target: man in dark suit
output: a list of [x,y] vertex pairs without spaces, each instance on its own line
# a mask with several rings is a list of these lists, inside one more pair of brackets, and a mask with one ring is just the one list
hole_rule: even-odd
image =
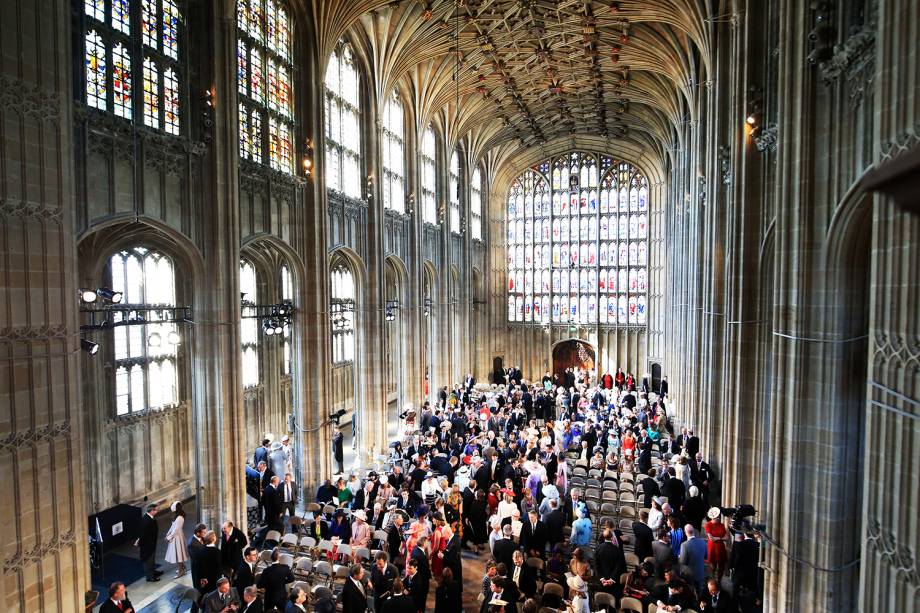
[[487,491],[492,484],[491,471],[491,466],[489,462],[483,462],[476,470],[473,477],[479,487]]
[[516,587],[519,594],[523,595],[523,599],[530,598],[536,594],[537,588],[537,583],[536,572],[533,567],[527,564],[521,551],[515,551],[513,555],[513,565],[509,570],[509,579]]
[[298,489],[293,480],[293,476],[289,473],[285,473],[284,480],[280,483],[279,490],[279,496],[282,508],[282,517],[286,514],[291,518],[296,517],[296,506],[298,499]]
[[663,527],[658,530],[657,538],[652,545],[655,573],[658,578],[663,578],[665,570],[671,568],[674,562],[674,554],[669,542],[669,535],[668,528]]
[[383,602],[380,613],[403,613],[414,610],[415,605],[411,596],[405,593],[405,587],[402,579],[396,579],[393,583],[392,592],[392,596]]
[[729,561],[729,567],[732,571],[733,592],[737,598],[742,588],[756,593],[759,580],[758,562],[759,558],[759,544],[749,532],[742,535],[737,533],[731,551]]
[[144,515],[141,520],[140,534],[134,545],[139,546],[139,557],[144,567],[147,582],[152,582],[159,581],[162,572],[156,570],[155,556],[158,539],[158,525],[155,517],[157,510],[157,504],[148,504]]
[[256,587],[265,589],[265,605],[266,609],[276,608],[282,611],[285,607],[287,600],[287,584],[295,581],[295,577],[290,567],[280,563],[280,550],[276,548],[272,551],[271,558],[272,564],[261,573]]
[[349,571],[349,577],[345,582],[340,598],[342,613],[365,613],[367,610],[367,598],[365,588],[363,583],[364,573],[363,567],[359,564],[353,564]]
[[110,584],[109,591],[109,598],[99,607],[99,613],[134,613],[133,606],[127,598],[124,583],[118,582]]
[[204,609],[206,613],[228,613],[234,611],[240,607],[242,603],[235,589],[231,587],[230,582],[226,577],[221,577],[217,582],[217,586],[215,590],[206,595],[203,601]]
[[550,506],[551,510],[547,515],[545,522],[546,526],[546,530],[547,542],[551,550],[555,549],[556,544],[562,542],[564,538],[564,527],[565,521],[563,511],[558,508],[558,499],[550,499]]
[[269,484],[263,491],[263,499],[262,501],[265,512],[265,522],[269,529],[279,531],[283,531],[283,522],[282,517],[283,511],[279,489],[280,477],[273,476]]
[[654,540],[654,532],[647,526],[648,514],[648,509],[641,509],[639,516],[639,520],[633,522],[632,527],[634,535],[634,547],[635,553],[641,562],[647,557],[652,556],[652,544]]
[[737,613],[738,609],[737,605],[729,594],[720,589],[718,582],[715,578],[710,578],[707,582],[707,590],[700,596],[700,610],[708,613],[712,612],[719,613]]
[[668,498],[668,502],[674,510],[678,510],[682,508],[686,495],[686,489],[682,480],[676,477],[675,469],[672,467],[668,467],[668,477],[661,489],[662,495]]
[[239,609],[238,613],[263,613],[263,604],[261,599],[258,594],[258,589],[255,585],[251,585],[242,590],[242,604]]
[[394,513],[392,525],[387,528],[387,551],[389,555],[389,559],[395,562],[396,558],[400,556],[403,541],[402,532],[402,527],[405,521],[404,517],[402,513]]
[[260,522],[264,522],[264,505],[262,500],[264,489],[269,485],[274,474],[268,466],[266,461],[261,461],[257,464],[258,480],[258,493],[257,497],[259,518]]
[[237,567],[234,585],[238,593],[244,593],[245,588],[256,584],[255,575],[258,558],[258,550],[254,547],[247,547],[244,552],[244,558],[240,565]]
[[620,583],[620,576],[627,571],[627,567],[624,553],[611,529],[607,528],[602,532],[602,541],[595,550],[595,562],[599,580],[606,590],[619,596],[623,589]]
[[443,564],[445,568],[450,568],[453,574],[454,581],[462,584],[462,566],[460,540],[457,531],[453,531],[451,538],[448,541],[443,554]]
[[187,547],[191,570],[192,582],[192,586],[199,592],[198,597],[192,606],[192,611],[198,611],[198,602],[203,594],[201,586],[202,572],[202,553],[205,547],[203,540],[204,536],[207,531],[207,526],[204,524],[197,524],[188,540]]
[[513,527],[509,524],[502,526],[502,537],[496,540],[493,547],[493,557],[497,563],[504,563],[509,570],[513,563],[513,553],[517,550],[517,546],[512,539]]
[[531,509],[528,513],[527,519],[523,522],[520,534],[520,542],[525,552],[530,556],[544,558],[547,539],[547,532],[545,524],[539,521],[539,512],[535,509]]
[[243,550],[249,542],[243,532],[234,526],[230,520],[224,522],[222,526],[220,539],[221,559],[225,576],[230,576],[232,572],[239,568],[243,560]]
[[383,606],[383,602],[392,595],[394,582],[398,579],[399,573],[396,567],[388,562],[389,556],[384,552],[379,552],[376,556],[374,566],[371,572],[371,583],[374,593],[374,611],[379,612]]
[[655,469],[651,468],[647,473],[640,483],[643,489],[643,505],[646,509],[651,507],[653,498],[661,495],[661,492],[658,483],[655,478],[656,474]]
[[409,592],[413,604],[412,607],[415,611],[420,613],[426,611],[426,604],[428,593],[430,586],[430,579],[426,578],[420,569],[421,566],[427,566],[427,559],[412,557],[407,564],[407,573],[405,585]]

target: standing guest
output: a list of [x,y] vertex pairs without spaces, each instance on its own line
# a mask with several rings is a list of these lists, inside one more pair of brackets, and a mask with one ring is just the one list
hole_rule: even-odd
[[681,546],[679,560],[683,577],[696,589],[698,593],[702,590],[703,584],[705,577],[705,563],[707,552],[707,543],[703,539],[698,538],[692,525],[688,524],[684,527],[687,539]]
[[721,521],[721,510],[717,507],[713,507],[706,513],[709,520],[705,526],[705,530],[708,540],[707,561],[712,567],[716,575],[717,581],[721,582],[727,561],[727,552],[726,548],[727,530],[725,526]]
[[108,593],[109,597],[99,608],[99,613],[134,613],[133,606],[126,596],[125,584],[121,582],[115,582],[110,585]]
[[243,602],[239,610],[239,613],[263,613],[263,604],[261,599],[258,594],[258,590],[255,585],[245,587],[242,593],[242,600]]
[[426,609],[426,604],[429,587],[429,582],[419,570],[423,563],[417,558],[411,558],[407,565],[407,573],[405,585],[411,597],[413,604],[413,609],[418,613],[423,613]]
[[462,613],[463,609],[462,604],[462,591],[460,583],[454,579],[453,572],[450,567],[445,567],[442,572],[435,595],[435,613]]
[[271,440],[267,438],[262,440],[262,445],[256,448],[253,455],[253,465],[258,466],[262,462],[267,463],[270,451]]
[[528,521],[523,524],[520,537],[520,543],[529,556],[544,558],[547,539],[546,525],[539,520],[539,515],[537,509],[530,509],[528,513]]
[[231,587],[229,579],[222,577],[216,581],[216,589],[207,595],[204,599],[204,607],[206,613],[229,613],[238,610],[241,606],[241,601],[236,590]]
[[280,549],[276,547],[271,554],[271,564],[261,574],[256,585],[265,590],[265,607],[269,609],[276,608],[284,611],[287,600],[287,584],[296,581],[291,568],[284,564],[280,564]]
[[198,603],[205,592],[204,588],[201,583],[202,577],[201,567],[202,553],[205,547],[204,538],[207,531],[207,527],[204,523],[196,525],[187,543],[187,549],[191,567],[192,585],[198,592],[198,597],[192,607],[193,612],[198,610]]
[[333,453],[337,466],[337,474],[343,474],[344,472],[343,458],[344,446],[343,447],[344,436],[339,427],[336,425],[334,434],[332,438],[332,445]]
[[412,611],[415,606],[411,596],[406,594],[403,581],[397,578],[393,583],[392,591],[393,595],[383,603],[382,608],[378,611],[381,613],[404,613],[407,611]]
[[512,539],[513,528],[509,525],[501,527],[502,537],[496,540],[493,547],[493,556],[496,562],[505,564],[509,570],[513,562],[513,552],[517,550],[517,546]]
[[243,561],[243,550],[247,547],[248,541],[245,535],[240,529],[236,528],[232,522],[228,520],[222,523],[220,544],[222,567],[225,575],[229,576],[239,568]]
[[663,527],[658,529],[657,539],[653,542],[652,547],[654,562],[654,568],[656,576],[660,578],[664,578],[664,572],[672,566],[674,560],[674,556],[669,543],[669,533],[667,529]]
[[396,512],[393,517],[393,522],[391,526],[386,529],[387,533],[387,549],[391,560],[395,561],[400,557],[403,552],[403,546],[402,527],[405,521],[404,515],[400,512]]
[[244,593],[244,601],[245,599],[245,588],[255,585],[256,581],[255,577],[258,558],[258,550],[254,547],[247,547],[244,551],[242,563],[237,567],[235,577],[235,586],[238,593]]
[[681,546],[686,539],[686,535],[677,517],[672,516],[667,518],[667,524],[669,528],[669,542],[672,550],[672,554],[675,559],[679,558],[681,551]]
[[383,604],[393,593],[393,587],[394,583],[398,578],[398,571],[396,567],[388,562],[388,555],[384,552],[379,552],[376,556],[375,563],[371,573],[371,583],[374,593],[374,611],[380,612]]
[[569,587],[569,593],[572,598],[571,607],[573,613],[590,613],[587,584],[582,577],[576,575],[568,578],[567,582]]
[[174,514],[174,518],[169,530],[166,535],[165,539],[168,543],[165,558],[166,562],[179,565],[174,578],[179,578],[186,574],[186,563],[189,558],[183,529],[185,518],[185,514],[181,502],[176,501],[170,507]]
[[570,537],[570,543],[576,547],[582,547],[588,545],[591,539],[591,532],[592,526],[591,521],[588,517],[585,509],[580,507],[576,510],[577,518],[572,525],[572,531]]
[[367,610],[367,597],[363,581],[364,577],[364,568],[359,564],[353,564],[349,570],[349,576],[344,585],[340,598],[342,613],[365,613]]
[[221,553],[217,546],[218,540],[216,534],[212,531],[208,531],[203,538],[204,545],[199,554],[199,561],[201,580],[201,592],[206,593],[215,589],[218,580],[221,576],[222,563],[221,558]]
[[155,516],[157,509],[157,505],[153,503],[147,505],[145,513],[141,520],[140,535],[134,545],[139,547],[139,557],[143,565],[148,583],[160,580],[161,571],[156,570],[155,555],[158,536],[158,525]]
[[639,514],[639,520],[633,522],[632,527],[634,535],[634,548],[636,556],[641,560],[653,555],[652,548],[652,544],[655,538],[655,533],[647,524],[649,511],[646,509],[642,509]]
[[621,575],[627,571],[627,565],[622,547],[610,528],[606,528],[602,533],[601,537],[602,541],[598,546],[595,552],[595,562],[597,574],[604,591],[620,596],[622,592],[622,586],[620,582]]
[[289,598],[283,608],[284,613],[306,613],[305,603],[307,600],[308,594],[306,590],[298,586],[292,588]]
[[285,473],[294,473],[294,465],[293,461],[294,457],[294,453],[293,448],[290,443],[290,436],[286,434],[282,436],[281,441],[282,446],[281,449],[284,455],[286,468]]
[[279,489],[280,481],[280,477],[273,475],[270,480],[269,485],[264,488],[262,502],[265,513],[265,524],[272,530],[283,531],[283,526],[282,515],[283,511],[281,501]]
[[282,518],[286,515],[292,518],[296,516],[296,505],[298,500],[297,491],[297,487],[293,480],[292,474],[288,472],[284,474],[284,480],[280,486],[280,499],[282,511]]
[[536,572],[533,567],[525,563],[523,554],[519,551],[515,551],[513,555],[513,566],[510,570],[510,579],[515,585],[519,593],[525,598],[531,598],[536,594],[537,588],[537,581]]
[[447,539],[445,548],[443,552],[443,567],[451,569],[453,580],[458,583],[462,583],[462,566],[460,542],[460,538],[458,534],[459,526],[459,522],[454,522]]

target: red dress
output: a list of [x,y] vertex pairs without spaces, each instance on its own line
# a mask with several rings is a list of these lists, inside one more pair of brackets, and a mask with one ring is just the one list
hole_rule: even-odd
[[705,529],[710,538],[708,542],[708,560],[711,565],[724,564],[727,559],[727,554],[724,539],[727,533],[725,526],[719,521],[711,520],[705,524]]

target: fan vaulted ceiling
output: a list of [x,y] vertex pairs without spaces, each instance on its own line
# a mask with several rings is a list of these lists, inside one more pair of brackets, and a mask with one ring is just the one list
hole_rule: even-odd
[[678,126],[691,120],[700,83],[705,82],[709,30],[714,20],[700,0],[609,1],[561,0],[406,0],[396,1],[314,0],[314,13],[321,52],[328,54],[341,36],[347,33],[372,73],[379,100],[397,85],[414,97],[418,126],[433,120],[451,144],[466,138],[470,155],[476,157],[535,146],[575,133],[611,140],[628,140],[661,153],[679,138]]

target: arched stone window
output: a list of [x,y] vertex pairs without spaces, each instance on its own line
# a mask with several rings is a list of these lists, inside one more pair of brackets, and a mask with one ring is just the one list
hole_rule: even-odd
[[[292,372],[292,333],[290,324],[285,324],[281,339],[282,345],[282,374],[290,376]],[[293,302],[293,277],[288,266],[284,263],[280,269],[280,294],[282,301],[289,301]]]
[[258,385],[261,381],[259,358],[259,347],[260,337],[259,320],[255,317],[256,313],[255,305],[259,304],[258,299],[258,287],[255,267],[248,260],[240,260],[240,290],[242,301],[241,339],[242,363],[242,382],[244,389]]
[[405,211],[404,117],[402,105],[395,91],[393,95],[388,99],[384,109],[381,131],[381,140],[384,180],[383,189],[384,207],[401,213]]
[[471,235],[474,240],[482,240],[482,183],[480,170],[477,166],[473,171],[470,183],[470,199]]
[[[168,315],[151,311],[146,316],[148,324],[142,325],[117,325],[113,327],[116,415],[122,415],[172,406],[178,403],[179,394],[178,385],[177,348],[182,339],[174,323],[157,323],[157,320],[168,319]],[[107,262],[113,291],[122,293],[122,307],[176,307],[176,291],[175,268],[172,260],[161,252],[138,246],[113,253]],[[119,323],[121,315],[116,315],[115,323]]]
[[361,148],[359,82],[359,76],[350,47],[346,44],[341,44],[330,58],[325,77],[325,143],[326,187],[341,192],[357,200],[362,197],[362,174],[360,170]]
[[424,132],[420,152],[420,178],[423,219],[426,223],[438,224],[438,215],[436,199],[437,172],[436,163],[436,139],[433,127],[430,124]]
[[332,303],[331,307],[332,317],[333,364],[340,364],[354,361],[355,351],[355,283],[353,272],[343,260],[333,266],[331,274]]
[[460,168],[458,151],[454,150],[451,155],[449,167],[449,193],[448,193],[450,217],[450,228],[453,233],[459,234],[461,230],[460,186]]

